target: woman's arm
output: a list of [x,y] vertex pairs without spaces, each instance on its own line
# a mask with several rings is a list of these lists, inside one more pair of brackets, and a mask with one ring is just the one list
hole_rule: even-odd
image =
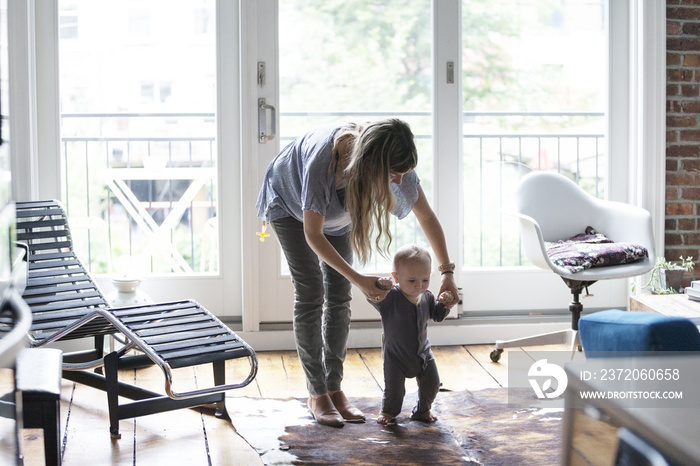
[[377,280],[383,277],[363,275],[353,269],[351,265],[346,262],[329,242],[323,233],[323,226],[325,219],[322,215],[312,211],[303,211],[303,222],[306,241],[319,258],[358,287],[363,292],[367,299],[376,301],[375,297],[379,297],[379,301],[383,300],[389,291],[381,289],[376,286]]
[[[450,262],[449,254],[447,248],[444,233],[440,223],[436,215],[430,206],[420,185],[418,185],[418,198],[413,207],[413,211],[433,250],[439,265],[446,264]],[[457,304],[459,300],[457,288],[453,273],[445,273],[441,275],[441,284],[438,296],[445,291],[450,291],[453,298],[451,302],[445,303],[446,308],[450,308]]]

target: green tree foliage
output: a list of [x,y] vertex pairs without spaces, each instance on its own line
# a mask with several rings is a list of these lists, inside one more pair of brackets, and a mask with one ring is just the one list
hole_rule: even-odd
[[301,0],[280,2],[281,37],[291,39],[280,43],[282,111],[326,111],[429,110],[431,82],[430,0],[391,0],[381,1],[353,0]]
[[[281,111],[429,111],[431,107],[432,63],[431,0],[281,0],[280,5],[280,42]],[[560,63],[535,62],[522,55],[523,37],[543,37],[543,55],[557,38],[566,39],[565,24],[569,14],[559,0],[543,0],[525,3],[512,0],[465,0],[462,5],[463,106],[464,110],[512,112],[591,110],[594,102],[590,92],[579,90],[573,91],[564,74]],[[510,129],[534,128],[549,129],[580,123],[574,120],[516,119],[498,120],[498,126]]]

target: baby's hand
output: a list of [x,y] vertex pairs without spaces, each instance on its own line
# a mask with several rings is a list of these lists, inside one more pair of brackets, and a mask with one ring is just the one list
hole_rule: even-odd
[[449,291],[445,291],[439,295],[438,300],[440,302],[444,304],[447,303],[451,302],[453,299],[453,294]]
[[384,278],[379,278],[376,283],[377,287],[383,290],[390,290],[393,286],[393,281],[390,277],[386,277]]

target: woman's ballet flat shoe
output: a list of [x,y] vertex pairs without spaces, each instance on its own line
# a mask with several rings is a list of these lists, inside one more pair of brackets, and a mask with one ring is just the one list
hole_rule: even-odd
[[342,391],[337,391],[333,392],[329,392],[330,398],[332,400],[333,404],[342,417],[347,422],[361,423],[365,422],[365,415],[357,408],[351,404]]
[[314,418],[319,424],[335,427],[342,427],[344,424],[343,418],[334,406],[328,394],[316,397],[310,396],[308,400],[308,406],[311,413]]

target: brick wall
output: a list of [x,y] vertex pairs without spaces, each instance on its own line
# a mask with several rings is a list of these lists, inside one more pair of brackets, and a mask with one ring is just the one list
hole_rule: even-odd
[[685,285],[692,279],[700,279],[700,0],[667,0],[667,79],[666,154],[666,187],[665,256],[667,260],[677,261],[680,256],[692,256],[697,264],[692,274],[686,274]]

